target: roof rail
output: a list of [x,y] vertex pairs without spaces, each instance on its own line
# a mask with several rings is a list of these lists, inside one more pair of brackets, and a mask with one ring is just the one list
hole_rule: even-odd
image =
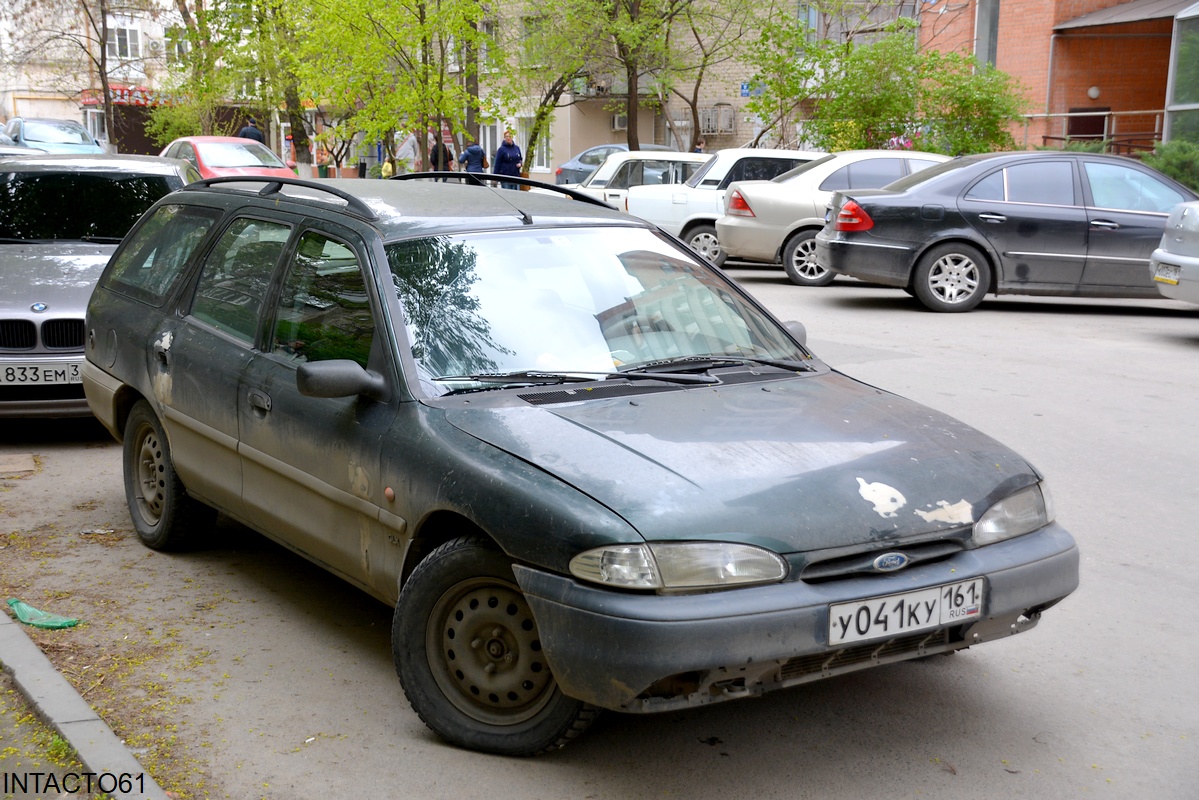
[[[302,187],[328,193],[347,202],[347,211],[371,223],[379,218],[362,200],[346,192],[319,182],[297,178],[288,178],[268,176],[226,176],[203,179],[183,186],[183,190],[209,187],[220,184],[237,182],[246,183],[266,183],[264,187],[257,192],[258,196],[265,197],[279,193],[285,185]],[[289,199],[304,199],[290,196]]]
[[575,199],[594,205],[615,210],[621,210],[588,194],[554,184],[549,184],[529,178],[501,174],[454,171],[430,171],[395,175],[387,180],[443,180],[450,179],[478,186],[493,186],[495,182],[511,183],[530,186],[545,190],[551,190]]

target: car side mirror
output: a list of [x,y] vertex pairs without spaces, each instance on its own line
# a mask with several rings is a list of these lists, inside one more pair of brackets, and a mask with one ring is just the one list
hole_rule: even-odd
[[386,382],[382,375],[368,371],[355,361],[344,359],[325,360],[300,364],[297,373],[297,386],[301,394],[312,397],[328,398],[347,397],[362,395],[379,400],[386,399],[388,394]]
[[794,320],[790,320],[783,323],[786,330],[802,345],[806,347],[807,342],[806,337],[806,328],[801,322]]

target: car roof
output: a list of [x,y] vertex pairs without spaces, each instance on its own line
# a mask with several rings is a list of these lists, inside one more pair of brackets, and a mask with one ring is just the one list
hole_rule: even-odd
[[178,137],[167,145],[168,147],[177,142],[183,141],[195,143],[227,143],[240,144],[244,145],[249,143],[258,144],[262,144],[255,140],[242,137],[232,136],[200,135],[192,136]]
[[758,148],[728,148],[717,151],[716,155],[724,158],[756,155],[771,158],[792,158],[799,157],[813,159],[825,156],[828,152],[822,151]]
[[80,171],[122,171],[166,175],[179,174],[186,162],[157,156],[98,154],[32,154],[0,158],[0,171],[11,172],[27,171],[31,172],[61,170]]
[[571,199],[549,183],[541,187],[550,192],[528,192],[472,185],[453,179],[444,183],[430,179],[380,180],[346,179],[310,180],[250,176],[230,180],[225,178],[203,180],[189,185],[175,193],[172,198],[197,197],[193,193],[215,193],[221,197],[219,205],[248,208],[262,203],[281,208],[285,202],[295,203],[294,211],[312,215],[315,208],[339,216],[355,217],[376,227],[385,242],[422,235],[549,226],[608,224],[645,227],[649,224],[603,204]]
[[675,151],[642,150],[638,151],[622,151],[611,154],[605,162],[618,163],[623,161],[640,160],[657,160],[703,162],[712,158],[714,154]]

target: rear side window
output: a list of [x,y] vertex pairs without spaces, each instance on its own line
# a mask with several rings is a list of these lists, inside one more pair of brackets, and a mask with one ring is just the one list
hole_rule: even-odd
[[369,297],[356,254],[350,246],[320,233],[309,231],[302,235],[283,285],[275,318],[273,352],[287,359],[298,361],[315,361],[335,359],[351,359],[366,368],[376,328],[369,304]]
[[1073,173],[1072,163],[1065,161],[1054,161],[1019,164],[1006,168],[1007,198],[1008,202],[1020,202],[1069,206],[1075,204]]
[[132,237],[116,255],[104,282],[107,288],[153,306],[161,306],[174,283],[219,217],[217,212],[192,206],[168,205],[161,207],[139,227]]
[[181,179],[167,176],[93,172],[51,173],[15,171],[0,174],[0,239],[26,241],[76,240],[119,243],[139,219],[155,202],[183,184]]
[[259,325],[261,305],[267,292],[274,269],[290,233],[290,228],[280,223],[251,219],[241,219],[234,222],[224,233],[205,262],[196,290],[191,313],[196,318],[251,344],[255,341]]

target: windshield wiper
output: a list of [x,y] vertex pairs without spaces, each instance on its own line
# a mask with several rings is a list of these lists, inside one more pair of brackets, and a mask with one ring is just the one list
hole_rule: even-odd
[[102,236],[92,235],[86,235],[79,237],[79,241],[95,243],[118,244],[122,241],[123,237]]
[[[616,378],[657,380],[675,383],[696,384],[706,384],[717,383],[718,379],[709,376],[678,373],[667,373],[645,372],[638,370],[609,372],[575,371],[566,372],[534,371],[530,370],[501,373],[485,373],[464,375],[444,376],[433,378],[438,382],[472,382],[484,384],[521,385],[551,385],[572,382],[591,382]],[[451,390],[448,394],[478,391],[492,387],[465,387]]]
[[746,356],[713,356],[691,355],[658,360],[643,363],[625,372],[641,373],[650,370],[704,371],[721,366],[750,364],[776,367],[791,371],[811,371],[812,367],[808,364],[800,361]]

